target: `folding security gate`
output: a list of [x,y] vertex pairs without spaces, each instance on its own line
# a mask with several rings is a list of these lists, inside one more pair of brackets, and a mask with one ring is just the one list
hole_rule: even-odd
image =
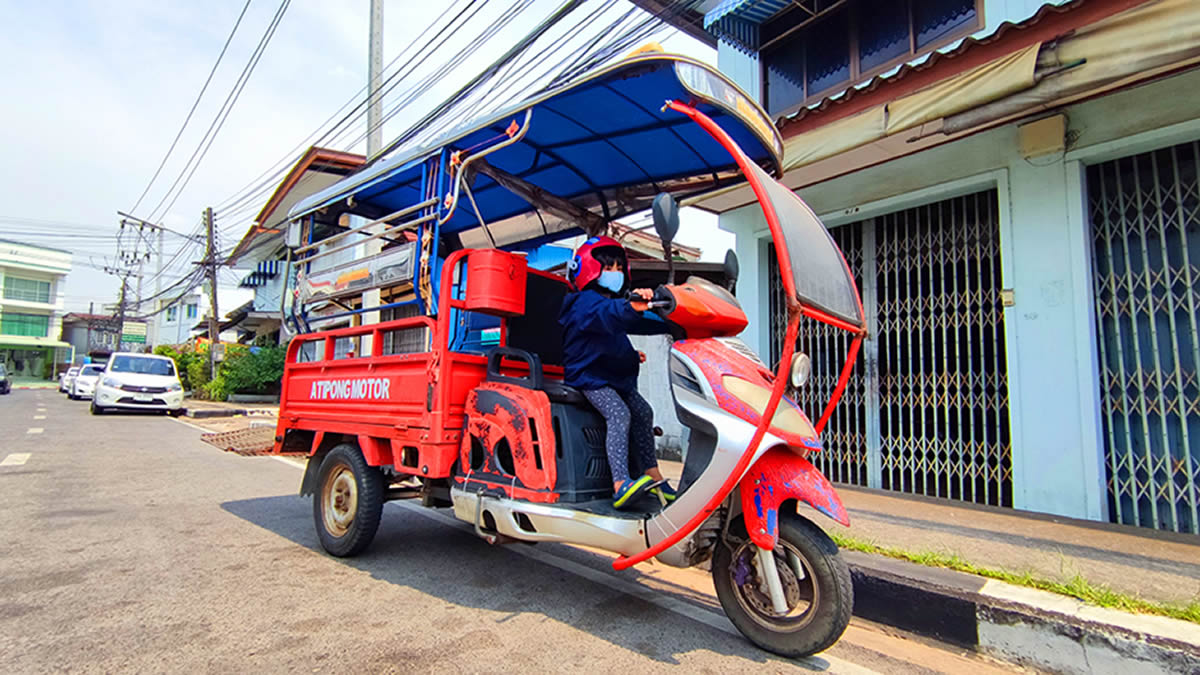
[[1106,455],[1110,517],[1116,522],[1179,532],[1200,533],[1200,381],[1200,336],[1197,332],[1197,310],[1200,306],[1200,185],[1196,176],[1200,158],[1200,142],[1193,142],[1088,167],[1087,180],[1093,247],[1093,276],[1098,338],[1100,398]]
[[[859,283],[870,333],[845,395],[823,433],[825,449],[813,458],[821,470],[833,481],[1001,506],[1012,505],[1012,477],[996,199],[995,191],[985,191],[838,227],[831,230]],[[833,389],[850,340],[817,322],[803,321],[797,347],[812,357],[815,370],[809,383],[798,394],[802,406],[816,416]],[[787,316],[773,252],[770,256],[772,359],[778,359]]]

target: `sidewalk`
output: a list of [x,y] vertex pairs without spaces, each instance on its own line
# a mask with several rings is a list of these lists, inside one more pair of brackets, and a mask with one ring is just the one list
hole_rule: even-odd
[[[915,553],[931,552],[958,556],[961,560],[979,566],[1066,583],[1078,574],[1089,582],[1150,601],[1181,605],[1200,601],[1200,536],[1179,534],[960,503],[839,485],[837,490],[850,514],[851,525],[848,529],[813,511],[809,516],[826,531],[883,547]],[[681,463],[660,461],[665,476],[674,478],[683,470]]]
[[251,403],[235,403],[219,401],[212,401],[187,398],[184,402],[185,414],[189,417],[203,418],[214,417],[257,416],[265,416],[272,417],[277,416],[279,404]]
[[[1200,672],[1200,624],[1157,616],[1122,612],[1085,604],[1073,598],[943,568],[920,565],[876,554],[843,551],[852,572],[855,589],[854,615],[976,649],[1013,662],[1058,672]],[[1181,606],[1200,602],[1200,537],[899,494],[840,485],[836,488],[851,517],[849,529],[803,505],[800,511],[827,532],[884,548],[915,554],[929,552],[952,556],[978,567],[1065,583],[1078,575],[1091,584],[1153,602]],[[682,463],[659,460],[664,476],[676,481],[682,472]]]

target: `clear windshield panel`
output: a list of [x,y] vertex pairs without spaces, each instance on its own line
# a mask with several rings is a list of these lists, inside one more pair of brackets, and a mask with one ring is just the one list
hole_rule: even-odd
[[864,325],[858,291],[840,250],[821,221],[795,193],[775,180],[759,167],[751,165],[764,188],[778,218],[784,237],[798,299],[802,303],[860,327]]
[[742,309],[740,304],[734,295],[726,289],[711,282],[703,278],[695,276],[688,276],[686,283],[695,287],[703,290],[740,309]]
[[103,370],[103,366],[95,365],[89,365],[84,367],[82,371],[78,374],[81,376],[92,376],[99,375]]
[[171,376],[175,375],[173,364],[170,360],[135,356],[114,356],[110,372],[123,372],[152,375]]

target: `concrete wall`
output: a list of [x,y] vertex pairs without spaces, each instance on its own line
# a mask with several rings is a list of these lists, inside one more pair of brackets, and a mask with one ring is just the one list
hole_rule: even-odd
[[[1015,305],[1005,309],[1015,508],[1092,519],[1106,519],[1107,506],[1099,409],[1095,326],[1084,172],[1087,164],[1200,138],[1200,114],[1191,99],[1177,93],[1200,89],[1200,72],[1191,72],[1066,108],[1070,134],[1077,137],[1067,152],[1030,159],[1020,157],[1015,123],[799,190],[800,194],[831,227],[988,188],[998,190],[1003,287],[1014,290]],[[765,225],[756,206],[723,214],[719,226],[736,234],[743,272],[738,294],[753,322],[745,340],[768,354],[766,281]]]

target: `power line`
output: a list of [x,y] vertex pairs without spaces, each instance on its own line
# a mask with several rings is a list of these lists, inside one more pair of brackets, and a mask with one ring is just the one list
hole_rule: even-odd
[[205,93],[240,25],[252,0],[246,0],[244,5],[210,72],[189,111],[181,127],[143,192],[130,210],[131,212],[136,210],[149,191],[176,147]]
[[[284,164],[272,174],[270,168],[245,187],[219,204],[218,208],[227,212],[249,202],[255,201],[258,195],[270,190],[279,176],[286,171],[298,150],[309,145],[321,145],[342,127],[364,117],[369,97],[365,97],[350,111],[312,143],[307,142],[321,132],[322,128],[368,89],[368,84],[361,89],[303,141],[277,161],[271,168]],[[392,82],[404,72],[410,73],[431,54],[438,50],[431,48],[432,43],[451,26],[460,21],[462,16],[475,2],[470,2],[416,52],[424,55],[418,60],[408,59],[405,65],[391,74],[379,85],[383,96],[387,94],[393,86]],[[389,69],[446,16],[460,0],[451,4],[416,38],[397,54],[384,70]]]
[[[292,0],[283,0],[243,70],[204,136],[178,176],[161,200],[151,213],[150,220],[154,220],[161,208],[164,213],[170,210],[191,179],[233,108],[273,35]],[[164,210],[162,206],[174,190],[175,194]],[[182,180],[183,184],[176,190]]]

